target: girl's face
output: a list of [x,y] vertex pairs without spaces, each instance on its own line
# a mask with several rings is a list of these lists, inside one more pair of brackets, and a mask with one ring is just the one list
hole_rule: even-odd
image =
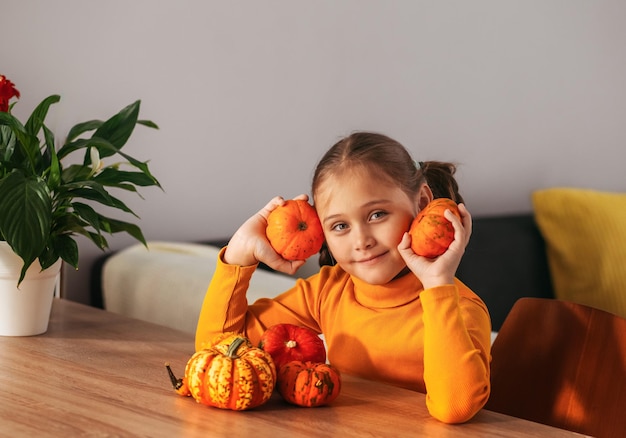
[[370,284],[386,284],[397,275],[407,266],[396,248],[418,211],[418,199],[412,199],[396,185],[363,169],[356,169],[336,176],[331,176],[319,186],[315,198],[315,205],[322,224],[329,249],[337,263],[348,273]]

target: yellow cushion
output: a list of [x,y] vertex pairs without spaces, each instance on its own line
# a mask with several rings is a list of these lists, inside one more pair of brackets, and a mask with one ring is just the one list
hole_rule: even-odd
[[546,242],[548,260],[556,298],[584,304],[610,312],[626,318],[626,194],[571,188],[553,188],[534,192],[532,198],[537,224]]

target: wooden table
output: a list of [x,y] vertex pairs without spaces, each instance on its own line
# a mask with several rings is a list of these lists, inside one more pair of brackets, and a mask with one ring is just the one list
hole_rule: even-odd
[[277,395],[258,409],[239,412],[206,407],[174,393],[164,365],[168,361],[178,374],[182,374],[187,360],[193,351],[193,337],[188,334],[64,300],[55,299],[48,333],[33,337],[0,337],[0,437],[70,437],[81,436],[210,437],[214,436],[272,438],[301,436],[316,437],[335,436],[344,437],[457,436],[470,437],[577,436],[569,432],[483,410],[471,421],[462,425],[446,425],[430,417],[425,407],[423,394],[386,385],[345,376],[341,394],[330,407],[304,408],[287,405]]

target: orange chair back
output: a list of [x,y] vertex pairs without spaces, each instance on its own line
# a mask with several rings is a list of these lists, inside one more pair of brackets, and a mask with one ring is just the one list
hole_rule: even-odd
[[492,347],[491,379],[492,391],[486,409],[597,437],[626,437],[626,320],[607,312],[571,302],[539,298],[522,298],[516,302],[503,324]]

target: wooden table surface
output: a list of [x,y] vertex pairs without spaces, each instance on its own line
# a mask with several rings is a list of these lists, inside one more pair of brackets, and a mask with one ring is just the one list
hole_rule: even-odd
[[32,337],[0,337],[0,437],[78,437],[82,436],[207,437],[219,436],[238,437],[362,437],[450,437],[454,436],[507,437],[563,437],[577,434],[483,410],[471,421],[462,425],[446,425],[430,417],[425,407],[423,394],[344,375],[341,395],[329,407],[303,408],[287,405],[276,395],[266,404],[253,410],[238,412],[206,407],[189,398],[178,396],[173,390],[164,365],[168,361],[176,373],[182,375],[184,367],[194,348],[193,337],[188,334],[65,300],[55,299],[48,333]]

